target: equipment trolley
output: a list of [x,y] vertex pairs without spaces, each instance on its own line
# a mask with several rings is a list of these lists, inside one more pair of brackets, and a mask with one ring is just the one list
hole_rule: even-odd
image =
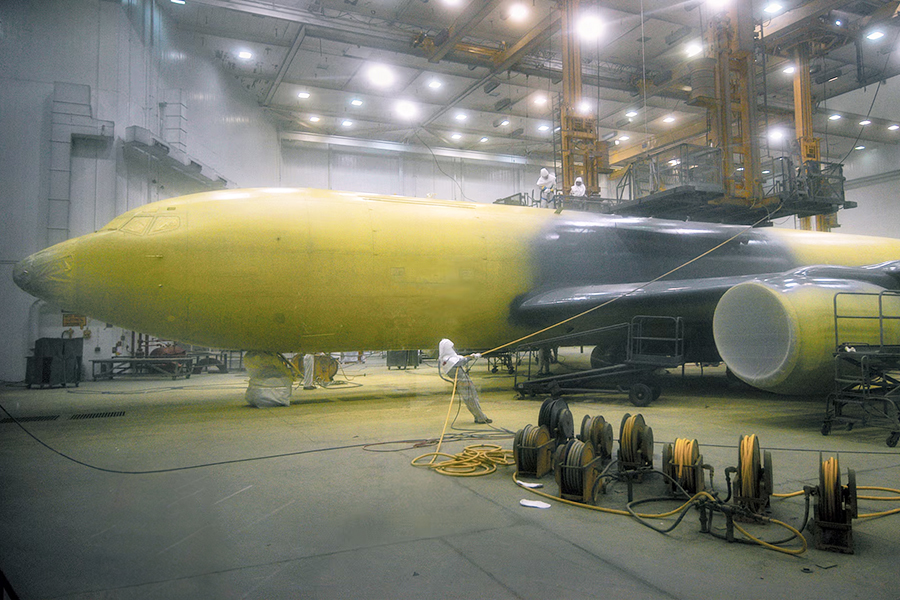
[[834,356],[835,390],[827,399],[822,434],[828,436],[834,424],[846,424],[848,431],[858,424],[887,428],[890,432],[885,443],[894,448],[900,440],[900,357],[900,292],[884,291],[879,293],[839,292],[834,297],[835,349]]

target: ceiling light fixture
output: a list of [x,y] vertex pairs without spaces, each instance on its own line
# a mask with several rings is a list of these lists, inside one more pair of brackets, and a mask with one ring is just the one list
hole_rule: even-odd
[[433,79],[428,82],[428,87],[432,89],[438,89],[442,87],[442,83],[438,80],[437,79]]
[[515,21],[520,22],[524,20],[528,17],[529,11],[527,7],[524,3],[518,2],[509,7],[508,16],[511,20]]
[[685,48],[685,52],[688,57],[693,57],[699,55],[703,50],[702,43],[694,41],[688,44]]
[[782,72],[786,74],[791,74],[795,73],[796,69],[797,68],[793,65],[789,65],[784,68]]
[[782,5],[776,2],[772,2],[764,7],[763,11],[769,14],[773,14],[777,13],[783,9]]
[[676,120],[674,116],[670,115],[668,116],[666,116],[663,120],[663,122],[667,123],[671,123],[675,121]]
[[391,85],[394,83],[395,77],[394,73],[388,66],[380,64],[375,64],[370,67],[367,72],[368,78],[371,84],[377,87],[383,88]]
[[248,51],[240,51],[238,54],[238,58],[245,60],[252,58],[252,53]]
[[362,100],[358,99],[352,99],[350,102],[351,105],[357,107],[362,106],[363,103]]
[[318,122],[320,121],[320,117],[316,116],[310,116],[309,119],[310,122]]
[[879,30],[876,30],[866,35],[866,38],[872,41],[874,41],[884,37],[885,33]]
[[546,104],[547,100],[548,99],[544,96],[536,96],[534,99],[534,104],[541,105],[542,105]]
[[450,137],[454,140],[460,140],[462,137],[462,135],[458,133],[453,133]]
[[576,29],[579,36],[582,40],[588,41],[597,40],[602,33],[604,25],[603,21],[596,15],[585,15],[576,23]]
[[415,119],[418,115],[418,108],[414,103],[408,100],[402,100],[397,102],[395,109],[398,116],[404,119]]
[[185,0],[171,0],[172,3],[183,5],[185,4]]
[[859,145],[854,147],[854,150],[864,150],[865,148],[865,146],[863,145]]
[[495,127],[499,127],[509,125],[510,122],[509,119],[501,117],[493,122],[493,126]]
[[861,126],[867,126],[871,124],[872,123],[871,120],[867,119],[865,119],[859,122],[860,127]]
[[638,115],[638,111],[634,110],[630,110],[625,113],[626,118],[627,117],[632,118]]
[[627,135],[623,135],[619,137],[617,141],[626,141],[630,139],[631,138]]
[[550,128],[550,126],[545,124],[543,124],[538,126],[538,130],[542,132],[548,131]]
[[833,114],[829,116],[828,119],[832,121],[840,120],[842,118],[841,115],[837,114]]
[[480,143],[484,143],[488,141],[488,137],[482,137],[479,141]]
[[353,124],[354,123],[350,120],[343,120],[341,124],[342,126],[347,127],[351,127]]
[[461,122],[466,120],[467,119],[467,115],[463,113],[458,113],[454,116],[456,120]]
[[585,100],[581,101],[578,106],[578,111],[582,114],[587,114],[591,111],[591,106],[589,102]]
[[888,130],[893,131],[900,129],[900,125],[896,124],[891,124],[893,125],[888,126]]
[[299,91],[298,96],[300,99],[306,99],[310,98],[310,93],[308,92],[300,92]]

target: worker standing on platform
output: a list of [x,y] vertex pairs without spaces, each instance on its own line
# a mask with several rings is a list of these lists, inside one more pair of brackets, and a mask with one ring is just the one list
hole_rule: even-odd
[[546,168],[541,168],[540,176],[536,183],[540,194],[540,206],[543,208],[547,208],[555,195],[556,191],[556,183],[557,183],[555,174],[549,172]]
[[583,181],[581,177],[576,177],[574,184],[571,189],[569,195],[575,197],[582,197],[586,195],[586,189],[584,185]]
[[445,338],[439,343],[439,368],[444,375],[452,378],[456,383],[456,390],[462,397],[467,407],[475,418],[475,422],[480,424],[492,422],[481,409],[477,392],[465,368],[470,359],[480,358],[480,354],[473,354],[466,356],[459,355],[455,350],[453,342]]

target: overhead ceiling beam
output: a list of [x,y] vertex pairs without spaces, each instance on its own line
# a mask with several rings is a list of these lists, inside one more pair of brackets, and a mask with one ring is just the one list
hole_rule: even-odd
[[447,38],[440,46],[436,47],[428,60],[432,63],[437,63],[449,53],[461,39],[482,21],[498,6],[501,0],[471,0],[455,21],[449,28],[449,33]]
[[263,102],[263,106],[268,106],[271,102],[278,88],[283,81],[285,76],[298,52],[301,45],[306,36],[306,25],[301,25],[294,41],[284,60],[281,64],[275,80],[273,81]]

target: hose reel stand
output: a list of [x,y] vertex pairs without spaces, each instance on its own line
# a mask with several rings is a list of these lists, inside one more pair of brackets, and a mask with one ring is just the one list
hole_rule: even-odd
[[735,477],[733,498],[736,503],[756,514],[760,513],[770,505],[770,497],[773,492],[773,476],[772,457],[769,451],[761,452],[757,436],[753,434],[748,436],[741,436],[739,442],[738,464]]
[[679,491],[679,487],[692,496],[706,489],[705,482],[703,458],[699,450],[699,445],[696,439],[690,439],[678,438],[674,444],[665,444],[662,453],[662,471],[667,475],[666,482],[670,492],[675,496]]
[[847,486],[842,486],[838,458],[832,457],[823,462],[820,455],[819,485],[815,492],[816,497],[813,525],[816,548],[820,550],[833,551],[849,554],[853,554],[852,527],[852,519],[858,517],[857,495],[855,470],[847,469]]
[[561,398],[550,397],[542,403],[539,413],[538,426],[528,425],[517,433],[514,439],[513,450],[518,472],[522,475],[540,478],[553,469],[553,454],[560,445],[564,444],[574,436],[574,427],[573,418],[566,402]]
[[558,447],[555,456],[555,476],[560,492],[560,497],[566,499],[587,504],[593,503],[601,467],[609,462],[612,454],[613,436],[611,425],[601,416],[591,417],[587,415],[582,419],[581,432],[577,439],[570,439]]
[[620,426],[618,460],[619,472],[626,480],[628,487],[628,498],[629,502],[633,501],[633,481],[642,481],[643,473],[652,471],[653,465],[653,431],[645,422],[641,414],[631,415],[627,413],[623,416]]

